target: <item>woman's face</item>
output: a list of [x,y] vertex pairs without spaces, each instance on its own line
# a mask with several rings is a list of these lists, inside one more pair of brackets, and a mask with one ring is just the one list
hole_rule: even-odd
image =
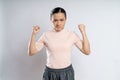
[[66,20],[64,13],[56,13],[52,15],[52,19],[51,20],[54,26],[55,31],[59,32],[60,31],[63,29],[64,29],[64,27]]

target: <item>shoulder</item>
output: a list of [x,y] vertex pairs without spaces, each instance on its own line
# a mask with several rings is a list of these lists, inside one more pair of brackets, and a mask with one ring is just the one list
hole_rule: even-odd
[[44,32],[43,31],[42,36],[45,38],[49,37],[53,34],[51,30],[49,30]]
[[70,35],[76,36],[74,35],[78,35],[77,34],[75,31],[69,30],[67,31],[71,34]]
[[51,33],[50,29],[49,31],[46,31],[41,34],[45,35],[49,35],[47,34]]

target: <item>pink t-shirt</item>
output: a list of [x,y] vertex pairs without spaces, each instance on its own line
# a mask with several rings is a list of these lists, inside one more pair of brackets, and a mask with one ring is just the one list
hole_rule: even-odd
[[71,63],[71,53],[72,47],[74,44],[78,47],[77,48],[81,49],[82,47],[82,40],[80,38],[75,32],[66,30],[67,29],[64,29],[59,32],[54,31],[56,30],[47,31],[49,32],[44,32],[40,38],[36,43],[36,47],[39,52],[44,46],[46,47],[47,59],[47,64],[45,64],[49,67],[54,68],[63,68],[69,66]]

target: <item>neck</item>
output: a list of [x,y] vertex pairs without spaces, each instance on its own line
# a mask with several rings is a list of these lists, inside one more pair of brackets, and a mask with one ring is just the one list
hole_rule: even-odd
[[55,32],[62,32],[60,31],[64,30],[64,28],[60,30],[56,30],[54,29]]

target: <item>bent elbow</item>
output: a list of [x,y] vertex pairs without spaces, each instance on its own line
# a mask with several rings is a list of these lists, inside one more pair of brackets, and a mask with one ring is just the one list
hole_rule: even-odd
[[38,50],[34,48],[33,49],[29,49],[28,51],[28,55],[31,56],[32,56],[38,52]]
[[87,55],[90,55],[90,51],[84,53]]
[[29,56],[33,56],[33,54],[29,53]]
[[90,55],[91,53],[91,51],[89,50],[85,50],[82,52],[86,55]]
[[29,56],[33,56],[35,53],[36,52],[30,51],[28,53]]
[[87,55],[90,55],[91,53],[91,51],[89,50],[87,51],[85,51],[86,56]]
[[28,52],[28,56],[32,56],[33,54],[34,53]]

